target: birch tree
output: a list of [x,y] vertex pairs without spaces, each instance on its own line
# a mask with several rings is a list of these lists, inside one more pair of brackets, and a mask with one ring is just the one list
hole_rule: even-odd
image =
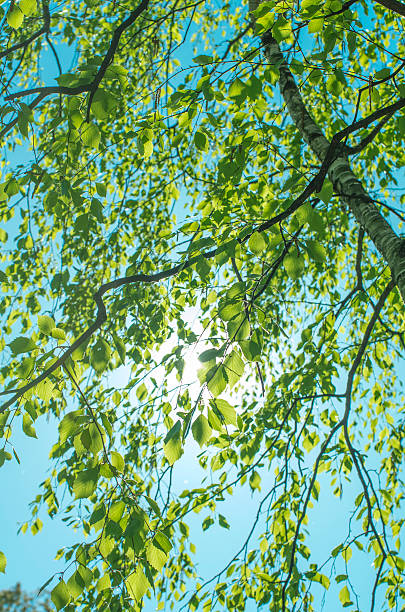
[[[35,533],[48,526],[38,516],[45,509],[50,519],[67,523],[80,534],[78,544],[54,551],[65,569],[45,582],[56,610],[236,610],[400,610],[405,604],[400,536],[403,529],[403,383],[405,259],[403,175],[405,114],[404,3],[398,0],[275,0],[215,3],[210,0],[153,2],[9,0],[1,5],[1,163],[1,350],[0,467],[21,461],[15,431],[37,438],[36,423],[47,419],[56,432],[48,467],[30,510],[15,508],[25,518],[20,530]],[[239,500],[247,500],[243,531],[234,527],[231,517]],[[200,551],[203,538],[212,546],[208,574]],[[7,572],[6,551],[0,553],[0,570]],[[313,520],[324,517],[322,530]]]

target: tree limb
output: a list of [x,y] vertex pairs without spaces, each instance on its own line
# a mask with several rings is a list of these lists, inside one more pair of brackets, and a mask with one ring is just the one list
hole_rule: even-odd
[[373,0],[376,2],[381,5],[402,16],[403,17],[405,17],[405,4],[397,0]]

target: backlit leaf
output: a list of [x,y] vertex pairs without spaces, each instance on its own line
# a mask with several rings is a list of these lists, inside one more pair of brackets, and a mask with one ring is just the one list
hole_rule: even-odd
[[60,580],[56,586],[52,589],[51,594],[51,598],[57,610],[59,610],[63,608],[69,603],[70,599],[70,595],[68,589],[64,580]]
[[192,432],[194,438],[201,447],[211,438],[212,430],[206,418],[203,414],[200,414],[194,421],[192,425]]

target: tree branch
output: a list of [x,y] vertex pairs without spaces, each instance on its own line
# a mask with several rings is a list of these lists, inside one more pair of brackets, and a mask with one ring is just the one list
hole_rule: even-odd
[[[5,101],[11,101],[23,97],[37,93],[41,95],[41,100],[50,95],[54,94],[77,95],[86,92],[90,92],[87,109],[87,115],[86,120],[89,121],[92,101],[97,90],[109,66],[113,59],[121,37],[122,33],[132,25],[140,14],[149,6],[149,0],[142,0],[138,7],[130,13],[127,19],[122,22],[115,30],[108,50],[99,69],[92,82],[86,84],[73,87],[61,86],[38,87],[18,92],[9,95],[5,97]],[[48,28],[43,27],[41,31],[37,32],[34,38],[37,38],[41,33],[50,31],[48,22]],[[31,38],[29,40],[14,46],[13,49],[19,48],[31,42]]]
[[376,2],[381,5],[402,16],[403,17],[405,17],[405,4],[397,0],[373,0]]
[[350,154],[356,154],[360,152],[367,146],[371,143],[386,123],[388,123],[391,118],[394,114],[394,111],[384,117],[369,133],[369,134],[356,145],[350,149]]
[[80,85],[74,87],[62,86],[54,86],[38,87],[14,93],[7,96],[5,98],[6,101],[11,101],[16,99],[34,94],[39,94],[42,99],[50,95],[54,94],[77,95],[91,90],[91,83],[88,84]]

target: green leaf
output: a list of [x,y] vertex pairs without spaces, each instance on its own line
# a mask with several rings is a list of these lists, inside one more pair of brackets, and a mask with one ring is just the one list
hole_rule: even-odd
[[19,364],[16,370],[17,374],[20,378],[26,379],[29,378],[32,373],[34,368],[35,362],[34,358],[30,357],[27,357]]
[[160,572],[166,562],[168,557],[166,552],[159,547],[161,546],[156,546],[157,542],[154,540],[148,543],[146,549],[146,558],[149,564],[156,570]]
[[258,489],[260,492],[261,488],[260,486],[261,482],[261,478],[259,474],[255,469],[251,474],[249,478],[249,483],[252,490]]
[[8,24],[11,28],[16,29],[20,28],[23,22],[24,16],[23,12],[16,6],[14,6],[7,14],[7,22]]
[[145,400],[148,395],[148,391],[146,386],[143,382],[137,389],[136,391],[136,395],[139,401],[141,402]]
[[390,75],[390,69],[388,68],[383,68],[375,73],[375,80],[380,80],[388,78]]
[[42,592],[52,581],[54,577],[54,575],[50,577],[46,582],[42,584],[38,591],[37,596],[39,596]]
[[68,604],[70,600],[70,595],[66,583],[61,579],[51,592],[51,598],[57,610],[60,610]]
[[85,147],[94,148],[98,148],[101,140],[101,136],[100,132],[98,128],[94,123],[90,122],[83,125],[81,133],[82,141]]
[[52,318],[46,315],[39,315],[38,318],[38,325],[41,332],[48,336],[51,335],[52,330],[56,327],[55,322]]
[[36,432],[35,429],[32,424],[32,420],[29,414],[25,413],[23,416],[23,419],[22,428],[24,432],[27,436],[37,438]]
[[124,472],[125,466],[125,462],[121,454],[115,451],[111,451],[111,455],[110,460],[112,466],[116,468],[119,472]]
[[152,156],[153,150],[153,143],[152,141],[148,141],[144,143],[144,150],[143,154],[145,158],[146,159],[147,159]]
[[325,248],[320,243],[315,240],[307,240],[307,247],[308,253],[313,260],[318,263],[322,263],[326,260],[327,254]]
[[239,316],[229,321],[227,325],[227,329],[229,337],[231,341],[238,341],[248,339],[251,333],[250,324],[245,314],[240,314]]
[[159,547],[167,553],[169,553],[173,546],[169,539],[163,532],[160,531],[155,534],[154,542],[158,544]]
[[352,603],[350,598],[350,594],[347,586],[345,586],[340,590],[339,594],[339,598],[344,608],[345,607],[346,607],[353,604]]
[[93,468],[83,470],[77,474],[73,484],[73,493],[77,499],[90,497],[95,491],[97,486],[98,474],[98,469]]
[[120,337],[115,334],[113,336],[114,344],[120,358],[122,364],[126,363],[125,362],[126,354],[126,347],[124,342]]
[[231,388],[236,384],[244,372],[244,363],[240,355],[236,350],[232,350],[230,354],[226,358],[224,364],[226,371],[227,378],[229,382]]
[[267,13],[259,17],[258,18],[255,23],[256,29],[256,33],[260,35],[262,35],[263,34],[273,26],[275,18],[275,15],[270,11],[267,12]]
[[228,529],[230,529],[230,526],[225,517],[221,514],[219,514],[218,518],[218,522],[221,527]]
[[237,102],[239,102],[246,98],[247,93],[245,84],[238,78],[236,78],[229,87],[228,92],[229,97],[233,99]]
[[181,437],[181,422],[177,421],[167,434],[164,441],[164,453],[170,465],[172,465],[180,458],[183,453]]
[[199,55],[194,58],[193,57],[193,62],[197,64],[205,65],[206,64],[212,63],[213,59],[213,57],[208,55]]
[[238,342],[243,354],[247,361],[252,362],[260,361],[261,352],[261,348],[259,344],[250,338],[249,340],[242,340]]
[[303,255],[299,256],[290,254],[284,257],[283,264],[286,271],[288,275],[291,279],[296,280],[303,275],[305,265]]
[[256,231],[250,237],[248,241],[248,246],[249,248],[254,254],[259,255],[266,249],[266,242],[262,234]]
[[50,400],[55,396],[55,389],[53,385],[49,379],[45,379],[39,383],[34,387],[34,391],[35,395],[45,402],[45,404],[49,404]]
[[311,33],[317,33],[322,31],[324,23],[324,19],[322,18],[315,18],[311,20],[310,21],[308,25],[308,32]]
[[222,321],[228,321],[232,320],[235,316],[241,315],[242,307],[241,303],[237,301],[234,302],[223,305],[225,306],[220,306],[218,313]]
[[201,447],[211,438],[212,430],[206,418],[203,414],[200,414],[195,420],[192,425],[192,432],[193,436],[196,441]]
[[34,341],[30,338],[19,336],[12,341],[9,345],[11,349],[14,354],[20,354],[26,352],[30,352],[38,348]]
[[197,131],[194,136],[194,141],[196,146],[198,150],[203,151],[207,151],[208,149],[208,139],[205,133],[200,131]]
[[53,329],[52,329],[50,334],[52,337],[53,338],[59,340],[66,340],[66,335],[63,329],[56,327]]
[[151,586],[141,566],[139,564],[136,571],[129,576],[125,581],[125,583],[128,593],[132,599],[139,602]]
[[317,194],[320,198],[325,204],[328,204],[331,199],[333,195],[333,188],[332,184],[329,180],[325,180],[323,185],[321,191]]
[[67,582],[67,588],[69,592],[72,599],[75,600],[80,596],[83,591],[85,586],[82,578],[78,571],[75,571],[70,577]]
[[98,424],[98,426],[94,423],[90,423],[88,427],[84,431],[81,436],[81,441],[84,447],[88,450],[94,455],[98,455],[97,454],[104,449],[103,441],[105,440],[105,433],[103,429]]
[[207,376],[207,387],[211,394],[215,397],[219,396],[225,389],[227,384],[227,377],[225,368],[221,364],[213,369],[213,373],[209,378],[209,380]]
[[145,498],[150,507],[157,516],[161,516],[161,512],[159,507],[155,500],[150,497],[146,495],[145,494]]
[[101,373],[107,368],[110,358],[111,354],[111,350],[108,344],[103,339],[99,338],[93,348],[91,352],[90,358],[90,362],[92,366],[97,373]]
[[153,153],[153,144],[152,140],[145,140],[142,138],[138,138],[137,141],[137,147],[140,154],[140,155],[146,159],[149,159]]
[[101,577],[99,578],[96,584],[97,591],[100,592],[104,590],[112,588],[111,587],[111,581],[110,576],[107,572]]
[[96,188],[97,194],[101,197],[106,197],[107,193],[107,186],[102,183],[96,182]]
[[216,358],[218,354],[218,350],[216,349],[208,349],[199,355],[198,359],[203,363],[209,362],[216,359]]
[[313,210],[312,214],[309,220],[309,224],[310,228],[311,229],[315,231],[322,236],[324,234],[325,230],[325,224],[323,218],[318,212]]
[[226,400],[222,399],[217,399],[213,400],[210,400],[210,405],[212,406],[213,410],[219,412],[225,424],[230,424],[236,426],[237,424],[237,415],[235,410]]
[[2,551],[0,551],[0,571],[1,573],[5,573],[7,562],[6,557]]
[[37,1],[35,0],[20,0],[18,6],[25,16],[29,16],[36,11],[37,7]]
[[59,432],[59,436],[61,444],[62,444],[70,437],[74,435],[78,432],[80,425],[79,419],[81,414],[80,410],[67,413],[63,418],[58,427]]

